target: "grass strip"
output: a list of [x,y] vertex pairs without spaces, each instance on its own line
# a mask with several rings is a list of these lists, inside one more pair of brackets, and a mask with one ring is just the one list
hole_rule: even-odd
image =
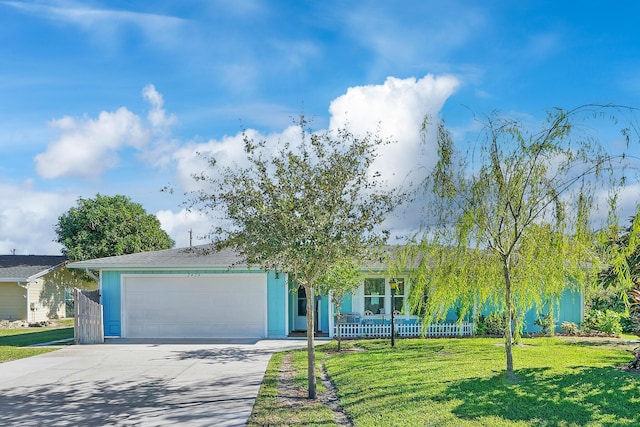
[[26,347],[31,345],[66,339],[73,338],[74,334],[73,328],[20,328],[16,329],[0,329],[0,363],[15,360],[49,352],[55,350],[54,348],[40,348]]
[[[283,358],[288,353],[276,353],[271,358],[249,421],[248,426],[335,426],[334,416],[332,411],[322,403],[315,401],[303,400],[292,406],[288,403],[278,401],[278,385],[279,371]],[[300,354],[304,354],[306,363],[306,351],[294,352],[295,383],[299,384],[298,378],[306,373],[306,364],[301,374]]]

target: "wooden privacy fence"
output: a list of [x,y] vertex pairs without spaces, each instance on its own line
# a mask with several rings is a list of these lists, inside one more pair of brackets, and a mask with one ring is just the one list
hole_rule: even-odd
[[104,342],[103,317],[103,309],[102,305],[93,300],[94,296],[89,292],[78,289],[74,289],[74,334],[76,344],[95,344]]
[[[399,323],[395,325],[395,334],[399,337],[419,337],[423,336],[430,337],[446,337],[469,336],[473,335],[473,323],[466,322],[446,324],[432,324],[425,327],[421,322],[413,324]],[[334,336],[344,338],[391,337],[391,324],[351,323],[341,323],[335,326]]]

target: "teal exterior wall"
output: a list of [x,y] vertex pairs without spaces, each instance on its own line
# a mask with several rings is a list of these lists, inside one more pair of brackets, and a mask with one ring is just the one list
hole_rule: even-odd
[[558,318],[561,319],[555,327],[558,331],[563,320],[575,323],[579,325],[584,321],[584,290],[572,291],[566,290],[561,296],[559,303],[560,304]]
[[286,322],[286,305],[287,296],[286,275],[282,273],[279,274],[277,279],[275,272],[271,271],[267,275],[267,327],[267,336],[271,338],[285,337],[288,332]]
[[329,321],[328,317],[329,311],[329,301],[327,296],[321,296],[318,309],[319,309],[320,315],[319,327],[322,332],[329,332]]
[[295,331],[294,323],[294,319],[296,308],[295,304],[297,304],[297,294],[293,290],[292,284],[289,284],[288,291],[288,331]]
[[101,274],[101,301],[103,308],[104,335],[107,336],[117,337],[121,336],[121,276],[122,272],[112,271],[103,271]]
[[[579,325],[583,320],[583,300],[584,290],[566,289],[555,302],[554,310],[555,328],[555,332],[560,332],[562,322],[566,321],[575,323]],[[536,333],[541,331],[543,328],[535,323],[539,316],[539,313],[549,313],[549,308],[547,304],[540,310],[535,306],[530,310],[525,313],[524,318],[523,333]],[[479,312],[486,316],[495,311],[495,308],[487,307]],[[457,318],[454,311],[450,310],[447,317],[447,321],[455,321]]]
[[352,294],[353,293],[347,292],[347,294],[343,297],[341,305],[341,312],[345,312],[345,313],[354,311],[353,310],[352,299],[353,298]]
[[[223,270],[106,270],[101,271],[101,302],[103,306],[103,320],[105,337],[121,337],[122,329],[121,296],[121,281],[122,275],[148,274],[160,274],[164,275],[179,274],[197,274],[203,276],[221,274],[244,274],[248,273],[265,274],[259,270],[231,270],[225,269]],[[287,334],[285,318],[286,303],[285,292],[285,274],[280,274],[277,280],[274,272],[268,272],[267,277],[267,337],[283,337]]]

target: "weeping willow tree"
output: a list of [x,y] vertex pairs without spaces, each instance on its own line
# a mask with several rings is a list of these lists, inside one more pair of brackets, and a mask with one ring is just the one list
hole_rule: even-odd
[[[431,223],[425,227],[416,245],[411,248],[411,255],[418,265],[413,282],[419,285],[411,300],[415,310],[426,314],[426,321],[442,320],[451,307],[457,306],[461,317],[468,316],[478,305],[504,309],[506,320],[505,330],[506,372],[508,377],[514,377],[512,348],[514,324],[533,306],[543,307],[569,287],[585,283],[597,275],[600,260],[593,248],[594,236],[589,226],[595,192],[603,185],[616,185],[616,166],[622,158],[609,156],[597,141],[580,130],[574,122],[595,111],[589,106],[569,111],[557,109],[550,113],[540,131],[531,132],[520,122],[493,114],[487,118],[476,142],[466,152],[456,149],[450,134],[442,121],[433,127],[437,132],[438,161],[425,185],[431,194]],[[423,131],[431,128],[425,124]]]

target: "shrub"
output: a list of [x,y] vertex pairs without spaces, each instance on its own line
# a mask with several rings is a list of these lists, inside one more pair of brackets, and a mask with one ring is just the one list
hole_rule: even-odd
[[506,323],[506,317],[502,314],[492,313],[487,316],[485,320],[486,330],[486,335],[496,335],[503,336],[505,331]]
[[585,314],[585,319],[584,326],[586,330],[600,332],[609,335],[620,335],[622,331],[621,319],[624,317],[624,313],[619,313],[612,310],[600,311],[602,310],[591,310]]
[[561,330],[562,330],[564,334],[571,335],[579,335],[580,331],[579,327],[576,323],[572,322],[564,321],[561,325]]
[[539,318],[534,323],[542,328],[540,334],[545,336],[549,336],[553,335],[555,324],[552,313],[548,313],[544,314],[541,314]]
[[475,335],[486,335],[486,319],[484,315],[480,314],[477,319],[475,323]]
[[[588,293],[587,300],[585,304],[587,311],[598,310],[604,313],[608,310],[616,312],[620,315],[620,322],[623,332],[634,333],[640,329],[640,317],[633,316],[633,310],[630,316],[626,315],[628,311],[624,301],[621,296],[625,291],[618,286],[609,286],[609,287],[597,289]],[[631,302],[633,302],[632,289],[626,292]],[[633,309],[633,304],[631,304],[631,309]]]

